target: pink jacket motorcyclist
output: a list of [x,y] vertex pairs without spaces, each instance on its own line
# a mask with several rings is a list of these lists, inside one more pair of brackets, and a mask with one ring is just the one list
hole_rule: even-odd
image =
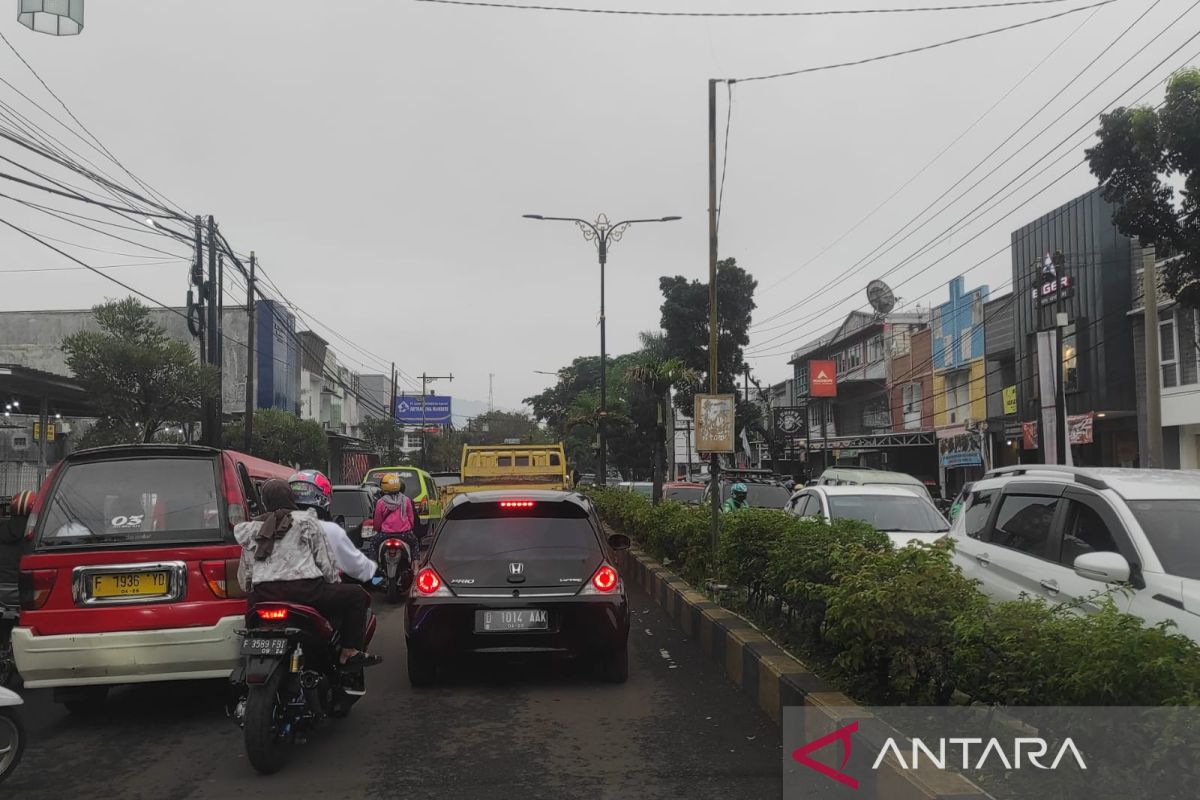
[[373,521],[375,530],[379,533],[398,533],[413,532],[415,512],[412,502],[403,492],[393,494],[385,494],[376,502]]

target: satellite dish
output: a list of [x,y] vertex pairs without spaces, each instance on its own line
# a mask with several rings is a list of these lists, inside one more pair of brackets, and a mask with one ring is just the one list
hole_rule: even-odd
[[868,300],[877,315],[882,316],[887,314],[895,307],[896,299],[891,288],[883,280],[871,280],[866,289]]

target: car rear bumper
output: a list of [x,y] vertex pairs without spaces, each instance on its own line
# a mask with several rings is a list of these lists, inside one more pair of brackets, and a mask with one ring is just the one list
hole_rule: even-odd
[[[470,597],[411,599],[406,609],[406,632],[410,646],[429,654],[504,653],[556,652],[578,654],[611,652],[625,646],[629,628],[628,604],[624,597],[598,597],[482,599]],[[549,628],[543,631],[498,632],[476,633],[475,628],[476,610],[543,609],[548,610]]]
[[85,634],[37,635],[28,627],[16,627],[11,634],[17,668],[27,688],[41,688],[199,679],[227,678],[238,662],[239,640],[236,631],[245,627],[244,615],[223,618],[214,626]]

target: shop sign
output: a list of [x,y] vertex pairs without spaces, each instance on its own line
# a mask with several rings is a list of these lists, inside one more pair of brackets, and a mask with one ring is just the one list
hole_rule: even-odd
[[1017,414],[1017,389],[1016,385],[1003,387],[1002,393],[1003,403],[1003,411],[1005,415]]
[[836,362],[829,360],[811,360],[809,364],[809,392],[811,397],[837,397],[837,383]]
[[983,465],[980,437],[974,433],[958,428],[944,433],[939,430],[938,437],[939,461],[944,468],[978,467]]
[[1094,411],[1084,414],[1069,416],[1067,418],[1069,441],[1071,445],[1077,445],[1092,444],[1094,440]]
[[1034,450],[1038,448],[1038,423],[1035,421],[1027,421],[1022,423],[1023,434],[1022,449],[1029,450]]

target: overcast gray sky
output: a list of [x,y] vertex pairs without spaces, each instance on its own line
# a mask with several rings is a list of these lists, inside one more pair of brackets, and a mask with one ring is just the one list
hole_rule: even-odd
[[[1091,4],[1090,0],[991,10],[782,19],[681,19],[494,10],[387,0],[355,2],[208,0],[92,0],[82,36],[58,39],[31,33],[7,15],[0,29],[122,163],[190,212],[214,214],[237,248],[257,251],[265,268],[292,301],[362,347],[412,373],[455,374],[452,394],[482,401],[494,372],[496,405],[513,408],[552,379],[536,374],[598,350],[598,270],[592,248],[571,226],[522,220],[522,213],[614,218],[683,215],[683,222],[633,228],[610,254],[607,333],[613,354],[635,348],[639,331],[658,327],[659,275],[707,276],[707,78],[747,76],[857,59],[961,36]],[[757,320],[801,302],[886,239],[998,145],[1008,143],[963,189],[1015,150],[1013,160],[903,244],[816,299],[762,326],[755,334],[755,370],[766,381],[788,376],[787,352],[864,304],[862,289],[1039,159],[1077,127],[1118,99],[1131,99],[1195,54],[1195,41],[1129,94],[1126,89],[1200,27],[1200,12],[1189,14],[1147,50],[1146,44],[1194,1],[1164,0],[1014,140],[1011,133],[1152,5],[1151,0],[1120,0],[1097,10],[881,63],[735,86],[720,248],[759,279]],[[1013,214],[1005,213],[1082,159],[1082,148],[1063,146],[1050,155],[1069,154],[1002,205],[887,277],[903,301],[938,302],[946,281],[1006,246],[1011,230],[1095,185],[1083,166]],[[2,309],[83,307],[125,292],[87,271],[3,273]],[[579,0],[592,7],[708,11],[898,7],[936,3],[826,0]],[[0,216],[75,244],[144,256],[145,252],[0,200]],[[182,303],[187,268],[183,261],[109,271],[166,303]],[[940,160],[840,244],[816,256],[912,176],[1060,44],[1059,50]],[[2,229],[0,270],[70,266],[63,258]],[[65,116],[9,51],[0,45],[0,75],[59,116]],[[1009,256],[1003,252],[967,274],[967,284],[1000,288],[1011,279]],[[1025,143],[1132,54],[1137,57],[1035,141]],[[66,246],[90,264],[118,264],[141,260]],[[4,102],[36,115],[9,87],[0,86]],[[333,338],[334,345],[376,372],[380,366]],[[187,256],[187,248],[143,236],[141,241]],[[917,278],[904,280],[968,240],[967,245]],[[44,202],[10,183],[0,191]]]

